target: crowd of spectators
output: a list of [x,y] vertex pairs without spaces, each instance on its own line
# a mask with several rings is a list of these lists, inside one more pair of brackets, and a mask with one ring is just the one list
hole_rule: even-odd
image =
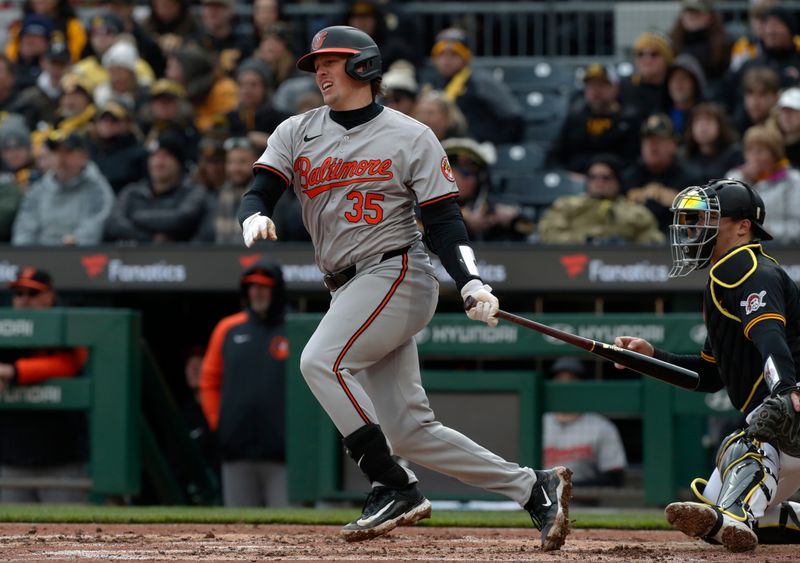
[[[712,0],[682,0],[680,12],[667,34],[644,29],[632,44],[632,73],[618,72],[625,66],[604,61],[577,68],[571,90],[558,93],[564,101],[559,133],[548,139],[526,125],[532,94],[499,77],[475,59],[468,33],[454,21],[431,37],[410,43],[397,26],[399,7],[374,0],[343,2],[340,16],[310,18],[309,26],[343,22],[370,33],[382,51],[384,71],[382,103],[428,124],[453,157],[465,217],[475,239],[554,243],[581,240],[597,243],[664,241],[664,236],[641,235],[652,216],[661,234],[668,232],[670,202],[680,188],[721,176],[739,177],[753,183],[768,204],[768,221],[780,242],[794,242],[800,237],[791,217],[800,161],[800,40],[794,13],[773,0],[753,0],[748,34],[732,35]],[[22,245],[186,242],[212,244],[240,244],[236,208],[249,180],[248,166],[259,156],[276,126],[287,117],[322,105],[313,76],[298,71],[294,64],[316,29],[303,29],[285,16],[280,0],[257,0],[245,16],[233,0],[102,0],[76,8],[69,0],[26,0],[8,29],[0,58],[0,242]],[[587,188],[579,199],[542,201],[528,202],[523,192],[504,190],[509,176],[523,177],[543,169],[564,171]],[[296,203],[290,196],[279,211],[281,241],[308,241]],[[526,158],[509,172],[491,155],[517,144],[538,144],[542,159]],[[567,229],[563,212],[578,205],[584,220],[599,221],[589,234],[555,235],[552,228]],[[620,208],[627,201],[637,224],[606,230],[628,212],[600,219],[602,209]],[[597,189],[598,177],[614,176],[614,190]],[[593,165],[606,171],[591,175]]]

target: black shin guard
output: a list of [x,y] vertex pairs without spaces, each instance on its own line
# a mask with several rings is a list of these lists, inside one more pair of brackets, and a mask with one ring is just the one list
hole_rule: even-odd
[[384,435],[378,424],[367,424],[342,439],[349,455],[371,482],[378,482],[389,487],[398,488],[405,487],[409,482],[408,474],[392,457]]

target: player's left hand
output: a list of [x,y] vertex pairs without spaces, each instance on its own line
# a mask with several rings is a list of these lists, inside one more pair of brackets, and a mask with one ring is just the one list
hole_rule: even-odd
[[491,292],[492,288],[484,283],[480,280],[472,279],[461,290],[462,299],[466,300],[470,296],[476,301],[476,305],[466,311],[467,316],[472,320],[476,320],[481,321],[492,327],[497,326],[498,322],[496,315],[499,308],[499,300]]

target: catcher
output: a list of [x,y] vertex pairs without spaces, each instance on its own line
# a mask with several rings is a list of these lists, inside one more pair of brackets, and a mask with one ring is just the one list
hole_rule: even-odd
[[800,504],[786,500],[800,488],[800,452],[797,427],[800,422],[800,395],[795,366],[800,364],[800,303],[797,286],[776,261],[765,253],[760,242],[773,238],[764,228],[765,210],[761,197],[744,182],[725,179],[687,188],[677,195],[672,206],[673,222],[670,231],[673,266],[669,277],[678,277],[711,266],[702,304],[708,339],[699,355],[681,356],[654,349],[648,341],[628,336],[617,337],[615,344],[698,372],[697,392],[715,392],[725,387],[733,405],[746,415],[748,426],[724,438],[716,455],[716,468],[708,480],[696,478],[690,486],[698,502],[677,502],[666,506],[665,514],[671,525],[689,536],[720,544],[735,552],[754,550],[759,543],[800,543]]

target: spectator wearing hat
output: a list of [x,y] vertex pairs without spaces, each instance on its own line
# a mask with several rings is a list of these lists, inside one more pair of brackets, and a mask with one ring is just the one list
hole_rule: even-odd
[[136,71],[137,63],[140,59],[134,43],[127,39],[120,39],[105,52],[101,60],[108,77],[106,81],[102,83],[95,89],[93,94],[95,105],[100,106],[113,99],[125,104],[137,112],[147,100],[149,84],[146,80],[141,82]]
[[634,108],[622,106],[619,102],[619,80],[615,69],[612,65],[591,64],[584,69],[583,78],[584,89],[582,103],[574,104],[567,115],[559,135],[554,141],[548,156],[550,166],[559,167],[581,174],[585,174],[589,163],[594,156],[602,152],[612,152],[625,161],[633,159],[638,151],[638,132],[639,116]]
[[253,57],[243,62],[237,70],[236,76],[239,93],[239,101],[237,109],[227,114],[231,134],[237,136],[253,135],[253,141],[265,147],[267,138],[281,122],[288,118],[290,114],[275,109],[271,102],[272,90],[272,74],[268,67],[260,59]]
[[729,75],[725,91],[728,95],[727,101],[729,109],[735,110],[740,102],[743,90],[743,78],[746,72],[752,68],[759,67],[766,67],[772,69],[778,76],[781,90],[796,85],[800,79],[800,49],[795,41],[796,29],[796,20],[794,14],[782,6],[775,6],[764,12],[763,43],[763,49],[759,55],[743,64],[739,70]]
[[629,200],[622,194],[621,173],[621,161],[614,154],[597,154],[590,161],[586,176],[586,188],[583,194],[561,196],[544,212],[538,226],[538,241],[547,244],[625,244],[629,243],[644,244],[663,243],[666,239],[652,213],[642,205]]
[[524,128],[521,105],[505,84],[496,80],[487,72],[470,66],[472,54],[464,31],[456,28],[448,28],[438,34],[431,52],[431,59],[436,71],[432,87],[443,92],[445,97],[457,105],[467,120],[467,132],[469,137],[481,142],[489,141],[495,144],[520,142],[523,138]]
[[33,157],[30,132],[23,128],[11,128],[0,131],[0,170],[13,176],[14,183],[21,192],[27,192],[31,185],[41,178],[41,172],[37,169]]
[[151,86],[149,100],[140,113],[139,123],[145,137],[143,145],[147,146],[156,141],[161,134],[167,131],[174,131],[185,139],[186,159],[192,162],[196,162],[197,156],[197,147],[200,136],[195,127],[191,105],[186,98],[186,91],[179,83],[166,79],[159,79]]
[[486,241],[523,240],[533,233],[533,223],[522,214],[519,206],[496,201],[492,194],[490,179],[490,166],[496,162],[496,151],[491,143],[480,143],[468,138],[449,138],[441,142],[446,152],[459,193],[457,201],[470,235],[470,240]]
[[787,244],[800,244],[800,177],[800,172],[792,166],[786,157],[784,141],[776,126],[759,125],[748,129],[743,139],[744,151],[744,164],[729,171],[726,177],[747,182],[759,193],[763,200],[767,212],[764,226],[777,242]]
[[203,187],[192,184],[185,169],[186,162],[185,141],[181,135],[173,131],[167,131],[148,147],[149,154],[147,163],[148,179],[126,186],[120,193],[105,228],[105,239],[111,241],[142,243],[161,243],[189,241],[195,237],[207,211],[206,193]]
[[672,122],[677,135],[682,136],[685,129],[686,122],[691,111],[695,106],[704,101],[707,88],[706,80],[702,68],[694,57],[688,54],[681,54],[676,57],[670,65],[667,75],[667,87],[670,105],[668,114]]
[[[72,71],[82,76],[93,89],[109,81],[109,75],[108,64],[110,60],[105,58],[107,53],[118,43],[126,42],[134,47],[133,68],[138,83],[149,87],[155,79],[155,74],[149,63],[139,56],[134,37],[125,33],[123,21],[113,12],[106,11],[93,16],[89,21],[89,40],[82,59],[73,67]],[[131,50],[123,48],[122,52],[118,51],[109,58],[121,60],[124,67],[128,68],[132,64],[125,58],[131,56]]]
[[288,502],[285,458],[286,366],[289,350],[285,324],[286,301],[284,283],[280,265],[268,259],[262,259],[243,272],[239,279],[243,310],[220,320],[212,332],[202,364],[200,379],[200,400],[209,426],[215,433],[220,452],[223,500],[225,506],[286,506]]
[[680,14],[676,19],[669,34],[675,55],[687,54],[693,56],[697,60],[709,82],[716,85],[728,68],[730,61],[731,46],[722,16],[715,8],[713,0],[682,0]]
[[360,30],[372,37],[380,50],[383,72],[387,71],[391,65],[400,60],[405,60],[416,66],[422,63],[422,55],[416,47],[416,43],[406,40],[387,27],[387,18],[397,22],[399,15],[394,13],[388,14],[384,12],[388,9],[385,4],[374,0],[351,0],[344,18],[344,24]]
[[96,162],[116,194],[126,185],[143,180],[146,175],[147,153],[140,139],[130,111],[123,103],[111,99],[98,109],[94,129],[94,142],[91,148],[92,159]]
[[640,137],[641,156],[639,160],[623,172],[623,188],[631,201],[644,205],[655,215],[661,231],[667,233],[672,220],[671,206],[677,192],[688,186],[701,184],[707,181],[698,177],[696,172],[683,162],[678,153],[678,144],[671,121],[666,114],[653,114],[641,126]]
[[54,133],[47,140],[48,147],[54,154],[54,167],[32,186],[22,202],[13,227],[12,245],[87,245],[98,244],[102,239],[103,225],[110,212],[114,198],[113,191],[95,163],[90,160],[88,141],[84,135],[74,131],[66,134]]
[[233,80],[223,75],[219,69],[214,66],[212,56],[204,50],[197,47],[186,47],[170,54],[167,60],[166,78],[179,83],[184,87],[195,114],[195,124],[198,131],[203,134],[213,123],[216,116],[233,111],[238,106],[238,86]]
[[253,50],[253,45],[250,40],[250,36],[237,28],[237,21],[233,0],[201,0],[200,20],[201,26],[197,33],[188,40],[196,43],[210,53],[217,54],[221,71],[229,76],[233,76],[239,63],[251,54]]
[[800,87],[793,87],[784,91],[780,97],[777,106],[777,111],[775,115],[775,123],[783,138],[785,153],[792,167],[796,168],[800,168]]
[[43,2],[32,0],[24,0],[22,7],[23,19],[12,24],[9,29],[9,38],[6,44],[6,54],[12,61],[16,61],[21,50],[20,39],[20,31],[25,18],[31,15],[36,15],[48,18],[52,21],[52,39],[54,43],[60,42],[65,44],[71,56],[71,62],[75,63],[79,60],[87,41],[87,35],[84,27],[77,16],[70,0],[54,0]]
[[620,86],[620,101],[623,107],[635,108],[641,119],[654,113],[666,112],[669,108],[669,99],[666,84],[667,71],[674,57],[674,53],[669,38],[655,32],[643,32],[636,40],[633,45],[635,70],[634,74],[623,79]]
[[686,163],[697,171],[699,178],[708,180],[725,177],[727,171],[743,163],[743,156],[736,132],[732,129],[723,108],[719,104],[713,103],[703,103],[696,106],[691,112],[684,135],[684,158]]
[[415,68],[411,64],[404,61],[401,61],[394,64],[382,77],[382,83],[385,93],[383,97],[383,105],[410,116],[414,114],[415,107],[419,92],[419,87],[415,77]]
[[190,0],[148,0],[149,9],[149,15],[143,23],[143,27],[151,36],[155,38],[162,52],[168,55],[182,47],[184,43],[184,38],[193,36],[199,31],[199,25],[192,13]]
[[37,14],[31,14],[24,17],[19,28],[18,49],[14,58],[17,86],[20,90],[34,85],[41,71],[40,59],[49,49],[54,26],[51,18]]
[[100,0],[99,5],[104,12],[113,13],[122,23],[122,32],[133,36],[138,51],[142,60],[146,61],[155,76],[163,76],[166,62],[164,54],[156,41],[144,28],[134,16],[134,11],[138,3],[137,0]]
[[[625,450],[619,432],[613,422],[603,415],[588,413],[545,413],[543,420],[543,456],[545,465],[550,464],[564,465],[573,471],[573,484],[577,487],[605,486],[618,487],[623,486],[627,461]],[[585,369],[581,361],[572,357],[561,357],[555,361],[550,370],[552,382],[566,385],[586,378]]]
[[55,120],[58,101],[62,94],[61,81],[71,67],[70,57],[65,45],[61,43],[53,43],[41,59],[42,71],[37,78],[36,84],[27,88],[19,94],[17,98],[16,111],[23,115],[29,129],[34,130],[42,123],[51,123]]
[[748,8],[748,15],[749,31],[744,35],[737,38],[734,43],[731,49],[731,60],[729,69],[732,73],[738,71],[744,63],[759,56],[763,49],[763,40],[765,15],[768,10],[780,3],[780,0],[750,0]]
[[742,80],[743,98],[738,104],[734,112],[732,121],[735,129],[741,135],[752,126],[763,124],[768,120],[779,99],[780,87],[780,79],[775,71],[766,67],[752,67],[745,72]]
[[[88,459],[88,434],[86,413],[52,410],[2,410],[0,417],[0,479],[25,479],[47,477],[53,479],[70,479],[85,478]],[[36,349],[7,349],[0,350],[0,387],[4,389],[40,384],[54,378],[72,378],[80,376],[89,354],[86,348]],[[9,284],[12,293],[11,306],[16,311],[49,309],[57,305],[57,297],[52,278],[48,272],[36,267],[21,267],[14,281]],[[83,490],[28,486],[23,488],[0,488],[0,503],[73,503],[86,501],[86,494]]]

